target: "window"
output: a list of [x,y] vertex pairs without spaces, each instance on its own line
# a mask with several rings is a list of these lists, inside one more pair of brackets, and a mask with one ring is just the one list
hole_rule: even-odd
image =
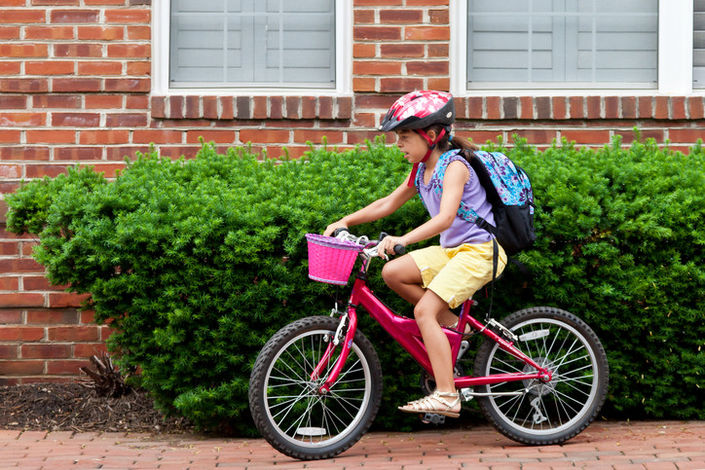
[[503,2],[492,0],[460,0],[451,3],[451,87],[455,94],[522,93],[542,90],[546,94],[691,94],[694,88],[705,90],[705,0],[507,0]]
[[657,75],[657,49],[658,41],[657,0],[510,0],[500,3],[495,0],[468,0],[468,88],[505,84],[515,88],[536,88],[544,86],[603,87],[655,88]]
[[242,91],[285,92],[308,90],[335,93],[345,92],[347,79],[341,72],[345,70],[351,39],[343,35],[352,12],[350,0],[211,0],[155,0],[154,43],[156,89],[166,92],[202,90]]
[[705,0],[694,0],[694,9],[693,22],[694,26],[693,43],[693,84],[694,88],[705,88]]

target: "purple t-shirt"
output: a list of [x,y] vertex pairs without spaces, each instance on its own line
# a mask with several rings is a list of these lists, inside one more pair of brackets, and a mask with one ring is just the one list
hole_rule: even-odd
[[[426,167],[424,163],[419,164],[417,176],[417,186],[419,194],[432,218],[440,212],[443,179],[445,172],[441,175],[438,170],[443,162],[447,161],[446,169],[451,162],[460,161],[469,169],[470,177],[465,184],[461,200],[470,208],[474,209],[475,213],[491,224],[495,224],[491,205],[487,200],[485,189],[481,185],[475,172],[465,158],[458,154],[458,150],[452,150],[441,154],[428,184],[424,183],[424,174]],[[440,245],[445,248],[453,248],[465,243],[483,243],[491,240],[491,234],[476,225],[462,218],[456,214],[455,218],[450,227],[440,234]]]

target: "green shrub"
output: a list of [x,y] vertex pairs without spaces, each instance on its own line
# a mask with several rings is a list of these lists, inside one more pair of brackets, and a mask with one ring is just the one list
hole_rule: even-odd
[[[379,143],[340,154],[323,149],[312,151],[301,161],[261,162],[245,149],[232,149],[222,156],[207,144],[193,161],[172,161],[153,154],[141,156],[111,183],[86,168],[58,178],[31,182],[8,198],[10,231],[40,233],[41,243],[34,254],[55,284],[70,284],[75,292],[92,293],[88,307],[95,310],[98,322],[109,321],[117,330],[108,342],[123,369],[139,369],[141,385],[151,391],[161,409],[182,414],[205,428],[229,422],[237,434],[252,433],[247,406],[248,379],[255,357],[267,338],[285,324],[303,316],[328,313],[335,299],[346,301],[347,289],[307,281],[305,232],[321,232],[327,224],[389,192],[404,180],[409,168],[397,149]],[[703,418],[703,311],[705,276],[703,261],[705,199],[704,158],[699,146],[689,156],[660,150],[653,144],[634,144],[631,149],[620,149],[618,142],[599,151],[580,150],[566,144],[540,152],[520,142],[507,152],[529,172],[537,194],[537,247],[519,256],[533,274],[528,289],[516,270],[509,269],[495,293],[497,315],[531,305],[552,304],[576,312],[594,326],[606,346],[612,369],[610,409],[617,416]],[[384,366],[385,392],[377,426],[389,429],[412,425],[418,420],[395,412],[399,401],[418,395],[418,366],[363,312],[360,326],[374,343]],[[391,217],[354,230],[375,236],[381,229],[399,234],[426,220],[425,211],[416,198]],[[405,313],[411,309],[384,288],[377,271],[373,287],[394,308]]]

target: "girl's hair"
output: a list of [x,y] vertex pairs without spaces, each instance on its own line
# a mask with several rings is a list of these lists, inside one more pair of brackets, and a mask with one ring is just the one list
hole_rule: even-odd
[[[449,129],[446,129],[446,133],[437,144],[437,147],[442,153],[452,149],[459,149],[462,151],[467,151],[471,152],[479,149],[479,147],[465,139],[455,136],[450,139],[450,134]],[[425,129],[426,134],[427,133],[432,130],[438,134],[445,127],[441,125],[434,125]]]

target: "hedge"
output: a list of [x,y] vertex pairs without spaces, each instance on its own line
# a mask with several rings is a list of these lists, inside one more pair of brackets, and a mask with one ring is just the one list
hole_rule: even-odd
[[[230,149],[224,156],[206,144],[194,160],[170,160],[153,153],[141,155],[110,182],[89,168],[69,170],[66,175],[29,182],[9,198],[8,230],[40,234],[41,243],[33,256],[45,266],[51,283],[69,285],[74,292],[92,294],[85,308],[94,309],[97,322],[108,322],[116,329],[108,344],[123,371],[137,371],[138,384],[150,391],[161,410],[182,415],[203,428],[228,427],[237,434],[253,433],[247,406],[248,378],[256,355],[268,337],[293,319],[328,312],[336,299],[346,300],[347,289],[307,281],[305,232],[321,232],[327,224],[393,190],[410,170],[398,150],[379,141],[341,154],[326,148],[313,149],[301,160],[261,161],[246,148]],[[600,150],[578,149],[564,142],[541,152],[520,141],[506,152],[529,172],[536,192],[538,243],[518,257],[529,269],[529,278],[511,268],[495,286],[495,315],[500,316],[531,305],[554,305],[577,313],[594,327],[606,347],[612,371],[607,414],[616,417],[705,419],[705,356],[701,351],[704,341],[705,271],[703,260],[705,200],[705,154],[699,145],[686,155],[657,148],[652,141],[623,148],[617,140]],[[419,367],[365,314],[359,325],[377,347],[385,373],[383,405],[375,425],[384,429],[409,428],[416,420],[395,411],[399,402],[418,395]],[[401,233],[422,222],[427,215],[416,198],[388,219],[356,228],[357,233]],[[408,314],[412,309],[386,290],[379,277],[379,262],[372,285],[392,308]]]

